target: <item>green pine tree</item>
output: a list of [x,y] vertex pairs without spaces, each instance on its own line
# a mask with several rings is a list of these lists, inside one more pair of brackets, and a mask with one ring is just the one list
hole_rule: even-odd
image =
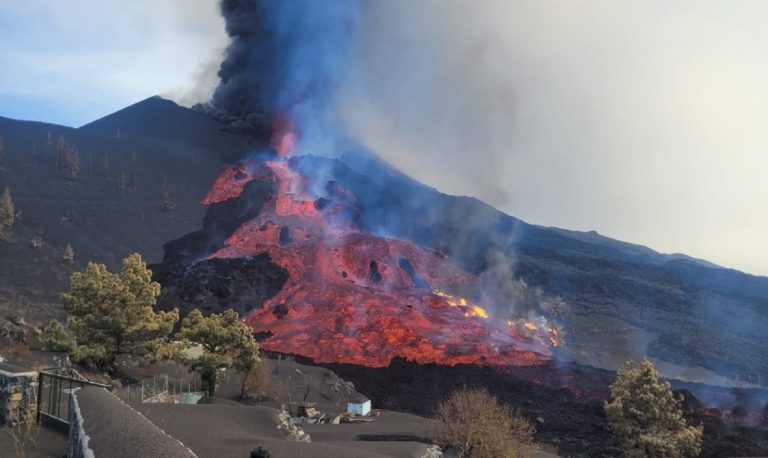
[[78,345],[72,350],[75,360],[87,362],[101,369],[111,370],[117,356],[121,354],[139,357],[154,356],[178,320],[178,311],[164,312],[155,312],[153,308],[160,293],[160,285],[151,279],[151,273],[139,254],[132,254],[123,260],[122,271],[118,274],[109,272],[105,265],[90,262],[84,272],[75,272],[71,277],[71,290],[62,295],[65,310],[69,313],[69,328]]
[[611,401],[606,404],[605,408],[612,430],[623,443],[628,457],[676,457],[697,456],[701,451],[703,426],[688,426],[681,410],[682,399],[675,397],[668,382],[659,382],[657,369],[649,360],[644,359],[638,364],[629,361],[619,372],[616,380],[611,386]]
[[240,396],[244,395],[248,377],[253,370],[260,362],[259,347],[253,336],[249,327],[239,319],[239,315],[236,311],[229,309],[220,314],[212,314],[205,318],[199,310],[194,309],[183,319],[178,337],[188,344],[199,344],[203,350],[203,354],[197,358],[189,358],[184,361],[191,370],[199,373],[208,393],[212,396],[220,379],[221,369],[234,368],[243,374]]
[[43,338],[44,348],[49,351],[58,351],[69,352],[72,348],[72,342],[70,337],[66,332],[61,323],[57,320],[51,320],[43,330]]

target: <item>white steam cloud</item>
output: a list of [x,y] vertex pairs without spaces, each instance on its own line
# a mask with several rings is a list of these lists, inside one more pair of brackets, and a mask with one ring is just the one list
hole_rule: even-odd
[[449,193],[473,195],[530,222],[582,230],[595,229],[617,238],[646,244],[662,251],[687,253],[755,273],[768,274],[768,218],[762,210],[768,196],[768,182],[765,178],[768,116],[768,59],[761,44],[768,42],[768,30],[761,24],[768,8],[765,2],[637,2],[462,0],[390,0],[365,4],[349,64],[340,78],[336,101],[349,132],[363,144],[414,177]]

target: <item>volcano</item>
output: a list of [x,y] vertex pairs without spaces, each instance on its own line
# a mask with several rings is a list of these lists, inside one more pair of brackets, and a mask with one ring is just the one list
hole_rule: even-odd
[[[213,218],[233,218],[243,220],[216,231],[219,235],[187,270],[194,271],[216,262],[267,258],[287,273],[287,278],[275,295],[262,302],[234,307],[246,312],[245,321],[262,340],[261,345],[267,350],[306,357],[320,363],[348,363],[374,367],[387,367],[394,357],[422,364],[534,365],[551,359],[550,346],[557,344],[557,329],[541,321],[494,320],[481,305],[448,292],[475,284],[477,277],[455,266],[443,255],[405,240],[381,236],[362,229],[358,223],[361,211],[355,195],[335,181],[326,179],[320,170],[309,174],[305,158],[281,156],[282,148],[240,162],[222,172],[203,201]],[[218,210],[225,205],[240,210],[228,213]],[[235,288],[253,288],[253,284],[241,284]]]
[[[764,305],[768,292],[768,279],[718,267],[680,254],[666,255],[642,246],[610,239],[593,232],[579,232],[533,225],[473,198],[447,195],[408,176],[365,151],[348,151],[334,159],[306,154],[289,158],[278,155],[279,145],[270,145],[268,138],[249,139],[247,160],[241,155],[228,165],[205,163],[207,176],[187,179],[187,185],[196,192],[188,200],[205,203],[202,228],[164,244],[164,259],[151,266],[155,279],[164,286],[159,308],[201,309],[206,314],[233,308],[246,318],[269,305],[280,314],[288,310],[276,303],[278,293],[287,297],[293,281],[319,285],[355,286],[337,275],[357,276],[358,286],[377,293],[407,295],[427,304],[434,295],[447,294],[461,326],[477,321],[483,329],[503,332],[502,343],[511,340],[546,359],[548,354],[601,368],[614,369],[624,361],[645,355],[675,364],[669,374],[708,383],[712,374],[699,375],[698,367],[726,377],[763,373],[768,367],[767,353],[742,351],[759,345],[767,322]],[[277,251],[287,255],[308,240],[290,234],[306,226],[323,237],[324,259],[332,259],[340,242],[367,237],[379,243],[420,248],[426,259],[440,259],[440,263],[466,275],[447,279],[431,280],[429,263],[417,266],[417,256],[403,256],[404,260],[369,256],[331,276],[325,271],[313,270],[299,280],[298,272],[290,273],[291,265],[277,260]],[[476,292],[486,286],[488,278],[496,279],[503,288],[518,280],[549,297],[561,297],[567,305],[565,314],[557,316],[540,309],[528,314],[527,304],[489,300]],[[296,202],[304,201],[294,226],[286,223],[288,216],[275,213],[279,174],[288,171]],[[239,250],[248,244],[230,238],[259,219],[272,222],[277,237],[259,249]],[[265,348],[279,337],[275,326],[258,328]],[[389,284],[394,275],[403,275],[409,295]],[[551,336],[552,320],[568,331],[565,337]],[[488,312],[489,318],[472,315],[474,304]],[[174,115],[164,120],[172,125],[184,120]],[[123,132],[131,131],[129,122],[118,120]],[[564,341],[554,351],[550,337]],[[373,251],[374,243],[357,245]],[[506,271],[495,269],[500,264],[510,267]],[[430,343],[440,334],[434,328]],[[184,170],[185,162],[172,167]],[[169,225],[164,219],[154,225]],[[526,324],[537,326],[530,332]]]

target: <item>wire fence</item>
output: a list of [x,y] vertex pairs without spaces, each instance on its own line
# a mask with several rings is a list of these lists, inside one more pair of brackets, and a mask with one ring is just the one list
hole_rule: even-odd
[[135,383],[126,385],[122,389],[121,397],[128,402],[157,403],[194,404],[205,395],[200,377],[176,378],[172,378],[167,375],[157,375],[150,378],[140,380]]

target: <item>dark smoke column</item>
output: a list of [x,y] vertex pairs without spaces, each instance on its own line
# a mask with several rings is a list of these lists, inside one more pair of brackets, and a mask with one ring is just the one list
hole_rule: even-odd
[[345,59],[353,38],[361,3],[355,0],[318,0],[221,0],[221,12],[226,22],[226,30],[232,41],[227,50],[219,71],[220,82],[208,107],[227,122],[267,129],[276,117],[288,118],[302,134],[329,128],[334,121],[333,99],[339,78],[343,73]]

